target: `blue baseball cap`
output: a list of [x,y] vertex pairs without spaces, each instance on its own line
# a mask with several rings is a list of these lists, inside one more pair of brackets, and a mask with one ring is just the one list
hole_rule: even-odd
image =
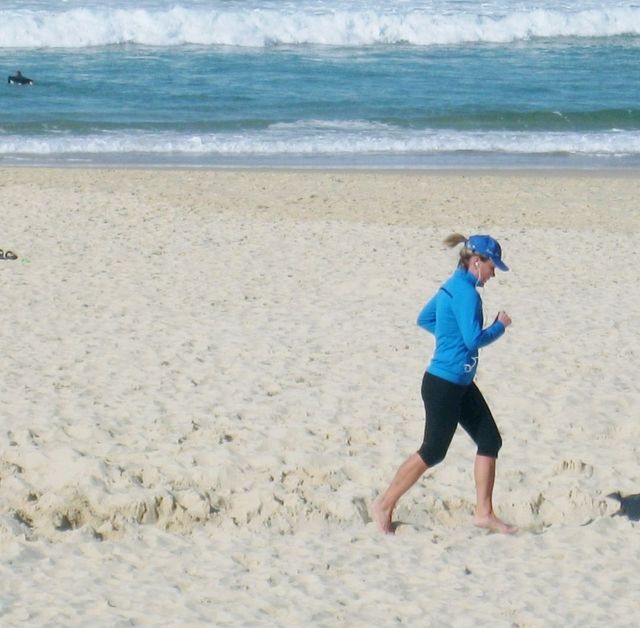
[[503,271],[508,271],[509,269],[507,265],[501,260],[501,246],[495,239],[488,235],[474,235],[469,237],[465,244],[466,247],[475,253],[491,260],[497,268]]

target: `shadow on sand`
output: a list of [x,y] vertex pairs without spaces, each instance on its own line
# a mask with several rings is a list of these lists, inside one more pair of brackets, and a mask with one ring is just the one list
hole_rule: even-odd
[[622,496],[619,492],[615,492],[607,496],[618,501],[620,505],[618,512],[614,513],[614,516],[625,516],[634,521],[640,521],[640,494]]

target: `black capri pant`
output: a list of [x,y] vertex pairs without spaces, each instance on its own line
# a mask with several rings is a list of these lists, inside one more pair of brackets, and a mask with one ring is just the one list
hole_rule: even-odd
[[422,397],[424,402],[426,416],[423,442],[418,453],[427,466],[433,467],[444,459],[458,424],[460,424],[477,445],[477,454],[490,457],[497,458],[498,452],[502,445],[502,439],[489,407],[475,383],[468,385],[460,385],[452,383],[426,372],[422,384]]

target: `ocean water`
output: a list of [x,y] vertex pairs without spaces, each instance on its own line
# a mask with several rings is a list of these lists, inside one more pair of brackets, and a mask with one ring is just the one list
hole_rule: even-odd
[[454,167],[627,168],[640,166],[640,2],[613,0],[563,2],[498,0],[479,2],[462,0],[115,0],[2,0],[0,7],[0,66],[7,77],[19,69],[35,83],[31,86],[9,85],[3,77],[0,89],[0,164],[256,166],[427,168]]

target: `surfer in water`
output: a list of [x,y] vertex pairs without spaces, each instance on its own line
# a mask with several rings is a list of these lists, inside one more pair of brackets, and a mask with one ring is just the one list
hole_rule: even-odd
[[11,84],[28,85],[32,85],[34,81],[24,76],[19,70],[12,76],[8,76],[8,83]]
[[459,423],[471,437],[477,446],[474,470],[476,489],[475,526],[503,533],[513,533],[518,529],[498,518],[494,512],[492,500],[497,456],[503,442],[490,410],[480,391],[473,380],[477,369],[479,349],[495,341],[503,335],[512,321],[506,312],[500,311],[491,325],[483,329],[482,302],[477,290],[495,275],[495,269],[509,270],[502,260],[501,247],[497,241],[488,235],[474,235],[468,238],[454,232],[444,242],[449,248],[462,244],[457,269],[428,302],[418,316],[417,324],[434,335],[436,343],[434,355],[423,377],[422,392],[426,415],[423,443],[398,469],[387,490],[373,502],[371,510],[372,517],[382,533],[393,534],[392,515],[398,500],[430,468],[443,461]]

